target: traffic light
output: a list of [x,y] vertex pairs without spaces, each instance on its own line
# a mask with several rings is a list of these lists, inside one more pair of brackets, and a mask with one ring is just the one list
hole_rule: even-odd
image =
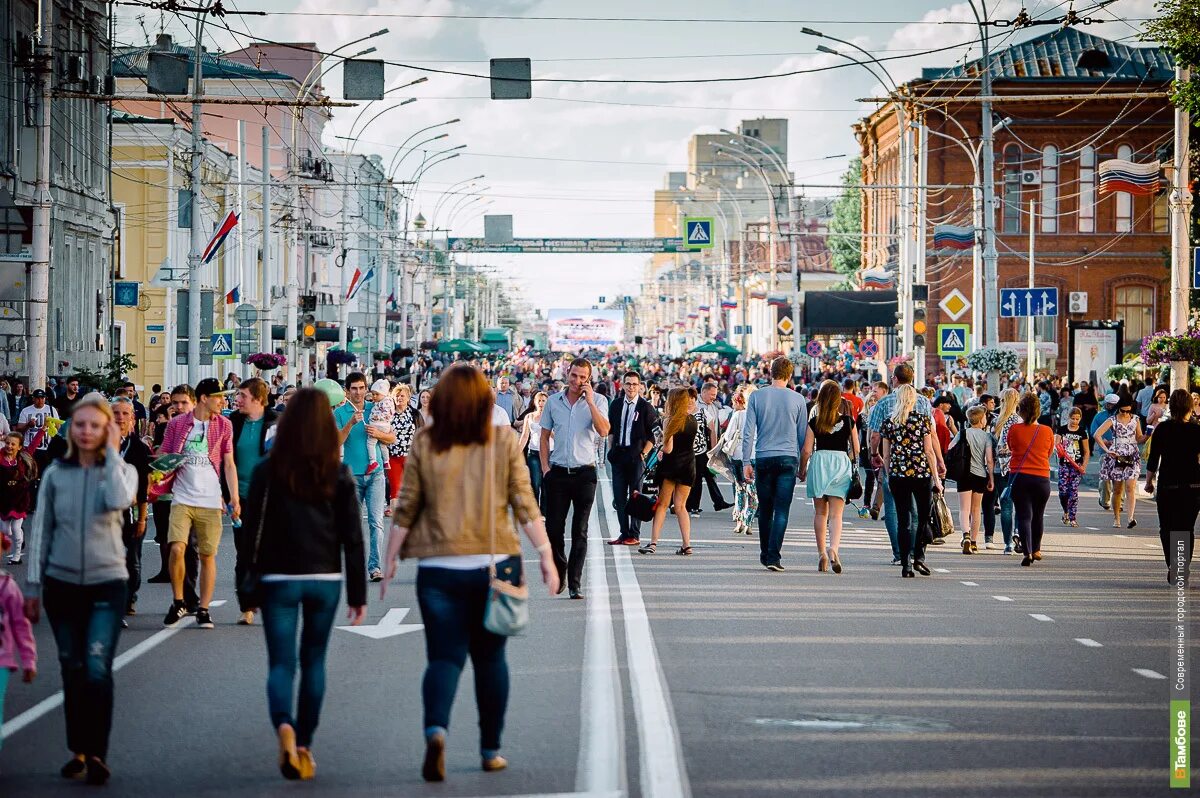
[[924,348],[926,344],[925,339],[925,334],[927,329],[925,308],[923,307],[914,307],[912,324],[913,342],[914,347]]
[[315,347],[316,343],[317,327],[315,314],[311,313],[307,313],[302,316],[301,323],[301,333],[302,345],[306,347]]

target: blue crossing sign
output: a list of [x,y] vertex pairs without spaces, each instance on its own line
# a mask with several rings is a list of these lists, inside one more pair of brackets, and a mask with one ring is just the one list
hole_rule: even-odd
[[968,354],[970,350],[970,324],[938,324],[938,353],[940,357],[953,359]]
[[707,249],[713,247],[713,218],[705,218],[687,217],[684,221],[684,245],[691,249]]
[[234,357],[234,334],[232,330],[214,330],[211,336],[211,342],[212,356],[217,359]]
[[1059,296],[1057,287],[1035,287],[1031,288],[1012,288],[1000,290],[1000,317],[1009,318],[1037,316],[1054,317],[1059,315]]

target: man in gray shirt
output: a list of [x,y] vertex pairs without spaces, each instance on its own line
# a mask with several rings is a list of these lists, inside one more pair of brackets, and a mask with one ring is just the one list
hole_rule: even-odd
[[760,563],[770,571],[783,571],[781,552],[796,484],[800,453],[804,446],[808,417],[807,406],[803,396],[789,388],[794,366],[786,357],[776,357],[771,364],[771,385],[752,394],[748,403],[742,437],[742,456],[745,479],[755,479],[759,502]]

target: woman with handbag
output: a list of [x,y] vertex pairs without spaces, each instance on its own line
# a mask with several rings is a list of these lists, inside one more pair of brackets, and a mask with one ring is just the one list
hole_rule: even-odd
[[694,388],[680,387],[669,390],[664,418],[664,443],[657,473],[661,486],[652,526],[651,542],[637,549],[641,554],[655,554],[669,507],[673,507],[681,533],[682,545],[675,553],[684,556],[693,554],[690,545],[690,517],[686,508],[687,498],[695,478],[696,459],[692,448],[700,427],[696,417],[688,412],[694,400]]
[[[994,489],[994,456],[992,436],[986,429],[987,413],[984,407],[975,405],[967,413],[968,426],[962,432],[969,450],[968,470],[956,481],[960,504],[960,519],[963,530],[962,549],[964,555],[976,553],[982,518],[982,508],[985,494]],[[990,548],[990,543],[985,541],[985,546]]]
[[[268,655],[267,695],[270,718],[278,738],[280,772],[288,780],[313,778],[316,769],[311,746],[324,694],[326,650],[345,580],[350,625],[361,625],[366,613],[366,573],[361,511],[353,475],[340,461],[337,430],[326,394],[316,388],[298,389],[277,424],[277,432],[267,456],[254,471],[243,519],[245,528],[254,531],[251,559],[238,591],[261,610]],[[301,670],[297,705],[294,700],[297,660]],[[301,627],[297,653],[297,629]]]
[[[917,391],[911,384],[901,384],[896,391],[897,399],[893,413],[881,422],[883,470],[888,479],[888,486],[894,498],[898,522],[898,539],[903,578],[912,578],[916,572],[928,577],[931,571],[924,563],[927,530],[931,512],[931,492],[943,489],[934,467],[937,462],[936,447],[931,416],[916,411]],[[910,528],[911,514],[915,503],[918,524],[914,530]]]
[[806,436],[800,463],[799,477],[806,482],[807,497],[814,501],[814,528],[819,555],[818,572],[826,572],[831,568],[836,575],[843,571],[838,553],[845,504],[856,475],[854,463],[858,455],[859,440],[848,402],[843,399],[840,386],[832,380],[825,380],[821,385],[808,422],[810,434]]
[[1023,553],[1022,566],[1028,566],[1042,559],[1041,548],[1045,508],[1050,495],[1050,456],[1054,449],[1054,434],[1049,427],[1039,423],[1040,403],[1036,394],[1027,392],[1019,399],[1018,412],[1023,422],[1010,427],[1006,440],[1012,459],[1011,477],[1006,492],[1010,492]]
[[[1104,453],[1101,460],[1100,479],[1112,483],[1113,491],[1112,507],[1114,514],[1113,528],[1120,528],[1123,497],[1128,495],[1128,529],[1136,528],[1135,514],[1137,481],[1140,475],[1141,461],[1140,444],[1145,440],[1140,421],[1134,413],[1134,399],[1123,388],[1118,399],[1115,414],[1103,422],[1093,435],[1096,444]],[[1113,439],[1110,443],[1104,440],[1104,435],[1111,428],[1113,432]]]
[[1157,505],[1160,524],[1160,537],[1168,568],[1168,582],[1175,585],[1177,562],[1172,545],[1172,533],[1185,535],[1187,562],[1191,563],[1194,546],[1194,531],[1200,507],[1200,425],[1196,424],[1191,398],[1185,389],[1176,389],[1168,400],[1169,416],[1157,425],[1151,438],[1145,487],[1148,493],[1154,494],[1156,475],[1160,475],[1158,481]]
[[1013,506],[1011,491],[1003,491],[1002,487],[1008,484],[1011,459],[1011,452],[1007,443],[1007,435],[1014,425],[1021,423],[1021,417],[1016,411],[1020,395],[1015,389],[1007,388],[1000,394],[999,411],[992,429],[996,468],[993,481],[993,490],[985,493],[982,504],[985,547],[993,542],[994,537],[997,505],[999,510],[1005,554],[1012,554],[1014,545],[1013,524]]
[[504,649],[508,635],[520,632],[520,619],[528,595],[523,577],[520,540],[508,514],[510,506],[538,553],[542,578],[552,594],[558,592],[558,574],[543,521],[530,486],[529,473],[517,436],[510,426],[492,426],[492,392],[487,379],[473,365],[455,364],[444,372],[433,391],[430,406],[435,422],[417,433],[406,466],[406,476],[394,505],[380,599],[397,570],[397,558],[419,558],[416,582],[428,658],[422,685],[426,750],[422,774],[426,781],[445,780],[445,747],[451,708],[468,653],[475,671],[476,699],[480,720],[481,769],[491,772],[508,767],[499,751],[510,684]]
[[742,436],[746,414],[746,407],[750,396],[757,388],[752,384],[742,384],[734,394],[732,401],[733,412],[718,445],[730,459],[733,473],[734,499],[733,519],[735,523],[734,534],[753,534],[752,524],[756,516],[758,503],[755,485],[752,480],[746,480],[743,473],[743,462],[740,458]]

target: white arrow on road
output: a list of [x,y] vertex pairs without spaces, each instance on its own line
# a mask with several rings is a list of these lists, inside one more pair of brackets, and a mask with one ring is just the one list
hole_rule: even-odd
[[336,628],[374,639],[382,639],[405,634],[423,629],[423,624],[404,624],[403,621],[409,612],[409,608],[394,608],[389,610],[376,625],[350,626],[340,626]]

